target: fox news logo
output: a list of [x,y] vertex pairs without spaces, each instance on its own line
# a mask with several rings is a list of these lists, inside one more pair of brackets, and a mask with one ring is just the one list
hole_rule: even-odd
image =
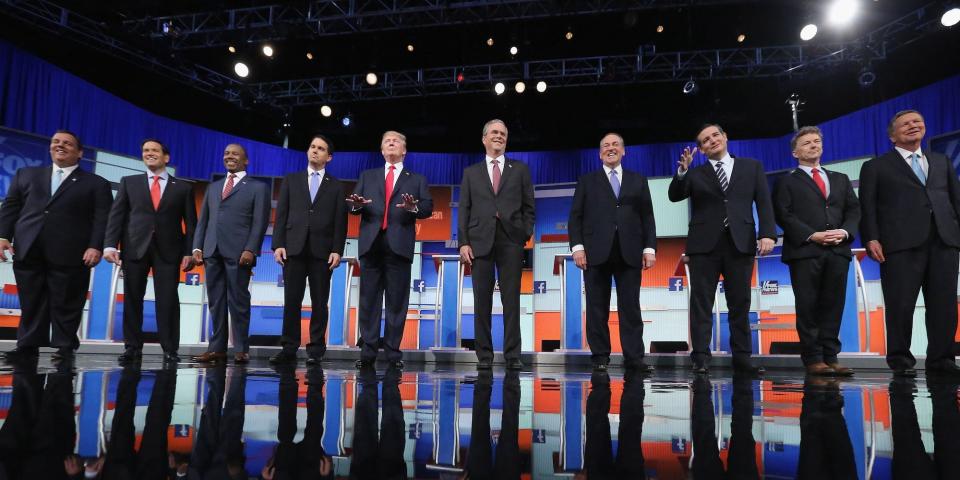
[[779,290],[779,285],[777,280],[765,280],[761,282],[761,295],[771,295],[778,294]]

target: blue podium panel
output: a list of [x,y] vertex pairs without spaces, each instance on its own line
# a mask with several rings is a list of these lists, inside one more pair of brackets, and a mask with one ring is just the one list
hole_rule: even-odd
[[[730,352],[730,336],[728,316],[727,312],[720,313],[720,324],[719,328],[720,334],[720,340],[719,345],[721,351]],[[759,354],[759,338],[757,330],[751,328],[751,345],[753,354]],[[750,311],[748,315],[748,319],[751,326],[756,325],[759,321],[759,316],[757,312]]]
[[344,261],[331,273],[328,326],[328,345],[335,345],[352,346],[346,336],[347,326],[349,322],[347,306],[348,297],[347,292],[352,276],[352,266],[348,265],[348,262]]
[[457,321],[460,308],[458,293],[459,289],[458,280],[460,266],[458,258],[442,258],[440,262],[440,279],[438,287],[440,296],[440,311],[438,341],[433,345],[443,348],[459,348],[457,334]]
[[346,408],[343,401],[345,397],[346,380],[338,376],[327,379],[325,383],[324,427],[323,434],[321,441],[324,451],[327,455],[336,456],[343,455],[341,443],[344,434],[343,429],[344,422],[343,418]]
[[582,314],[583,302],[581,294],[582,290],[582,271],[576,267],[572,257],[567,256],[563,260],[563,297],[562,301],[564,305],[562,323],[563,327],[561,347],[565,349],[584,349],[584,338]]
[[457,379],[442,379],[437,381],[437,411],[434,425],[437,441],[435,448],[435,464],[440,465],[456,466],[458,451],[458,430]]
[[106,410],[106,406],[103,402],[104,386],[106,371],[88,371],[82,373],[82,388],[77,423],[78,429],[77,452],[81,457],[96,458],[100,455],[100,425],[102,410]]
[[584,463],[584,438],[583,419],[585,414],[583,402],[584,388],[583,382],[570,382],[563,388],[562,407],[561,453],[561,467],[563,472],[576,472],[582,470]]

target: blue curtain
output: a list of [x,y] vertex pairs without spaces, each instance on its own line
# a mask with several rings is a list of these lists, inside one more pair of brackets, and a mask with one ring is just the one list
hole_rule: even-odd
[[[251,161],[249,171],[254,175],[279,176],[305,167],[305,153],[253,141],[166,118],[146,111],[5,42],[0,41],[0,123],[7,127],[48,135],[60,127],[76,131],[87,145],[137,157],[141,140],[147,137],[161,138],[172,147],[172,163],[177,166],[179,175],[189,178],[206,179],[223,170],[221,153],[226,144],[236,142],[245,146]],[[824,162],[878,154],[890,148],[885,125],[896,111],[908,108],[919,109],[927,119],[928,137],[960,129],[960,76],[955,76],[872,106],[821,124],[825,138]],[[531,168],[534,184],[574,182],[582,173],[599,168],[597,148],[579,150],[524,152],[510,152],[511,156],[527,163]],[[471,145],[469,153],[409,153],[406,162],[410,169],[424,173],[432,184],[459,184],[463,168],[482,159],[478,146]],[[691,142],[678,142],[628,146],[624,165],[652,177],[673,175],[680,150]],[[734,131],[728,148],[735,155],[762,159],[768,171],[790,168],[795,165],[788,146],[790,135],[763,139],[737,139]],[[339,178],[356,179],[361,170],[380,165],[383,159],[378,152],[337,152],[328,169]]]

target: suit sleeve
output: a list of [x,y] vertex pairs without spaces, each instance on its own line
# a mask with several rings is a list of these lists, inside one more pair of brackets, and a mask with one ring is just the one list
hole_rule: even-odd
[[182,256],[190,256],[192,253],[192,246],[197,224],[197,216],[193,185],[192,183],[185,183],[189,187],[185,189],[183,220],[185,227],[185,232],[182,249]]
[[807,239],[817,231],[814,228],[808,225],[797,217],[794,210],[795,206],[793,200],[791,189],[787,184],[790,180],[790,176],[786,176],[779,179],[774,188],[774,208],[776,221],[784,231],[785,235],[785,240],[795,245],[800,245],[806,243]]
[[0,207],[0,238],[4,238],[12,242],[14,241],[15,227],[20,215],[24,202],[23,193],[20,184],[22,180],[22,173],[27,170],[18,170],[8,190],[7,196]]
[[756,165],[754,199],[756,205],[759,224],[757,238],[768,238],[776,241],[777,237],[772,202],[767,183],[766,176],[761,163],[757,160]]
[[[281,185],[276,210],[276,214],[273,233],[271,247],[273,251],[279,248],[285,248],[286,244],[286,228],[289,212],[289,187],[290,177],[288,176],[283,179]],[[344,196],[341,193],[340,197]],[[340,198],[341,202],[344,199]]]
[[469,180],[470,168],[464,170],[460,190],[458,208],[458,247],[470,245],[470,240],[468,232],[468,227],[471,213],[472,201],[471,197],[470,178]]
[[586,197],[585,176],[581,176],[576,186],[572,204],[568,219],[568,227],[569,245],[571,249],[577,245],[583,245],[583,220],[585,201]]
[[529,168],[525,166],[522,180],[522,201],[521,210],[525,228],[525,235],[524,244],[533,235],[535,224],[535,196]]
[[127,223],[130,209],[128,191],[128,181],[124,177],[120,183],[119,190],[110,210],[103,246],[103,248],[118,248],[124,227]]
[[[365,190],[366,186],[364,181],[365,173],[361,173],[358,180],[357,184],[355,186],[353,193],[362,196],[365,198],[367,197],[362,194]],[[364,209],[361,204],[361,207],[356,209],[348,206],[348,210],[350,214],[357,215],[361,215]]]
[[250,234],[245,244],[244,250],[252,252],[255,256],[259,256],[260,251],[262,247],[263,240],[269,221],[271,205],[268,186],[261,182],[257,182],[258,186],[254,203],[253,220],[251,225]]
[[342,256],[344,252],[347,233],[348,216],[347,212],[349,208],[345,200],[345,193],[343,190],[343,184],[338,182],[338,191],[336,203],[334,208],[335,218],[334,233],[332,247],[332,252]]
[[418,183],[418,192],[417,197],[419,201],[417,205],[418,210],[416,214],[415,213],[417,219],[425,219],[430,217],[433,212],[433,201],[426,178],[421,176]]
[[645,176],[642,177],[643,192],[642,196],[641,213],[644,231],[644,248],[650,248],[655,250],[657,246],[657,237],[654,210],[648,180]]
[[211,193],[210,186],[208,185],[201,204],[201,208],[197,224],[197,227],[194,233],[193,250],[202,250],[206,231],[208,227],[209,217],[208,197]]
[[841,229],[847,231],[849,236],[845,241],[850,244],[856,237],[858,233],[858,225],[861,219],[860,203],[853,189],[851,182],[847,176],[843,175],[844,183],[846,194],[844,212],[844,220]]
[[93,227],[91,231],[91,237],[87,247],[102,251],[108,219],[113,199],[109,182],[101,177],[95,176],[99,183],[95,188],[94,197]]
[[861,242],[865,245],[870,241],[879,240],[879,231],[877,205],[877,188],[876,157],[864,163],[861,168],[859,188],[861,216],[860,225]]
[[691,180],[690,180],[692,168],[688,168],[684,175],[675,174],[668,188],[668,197],[671,202],[680,202],[690,197],[691,193]]
[[947,165],[947,179],[948,189],[955,216],[960,219],[960,181],[958,178],[957,173],[953,164],[949,158],[945,158],[945,162]]

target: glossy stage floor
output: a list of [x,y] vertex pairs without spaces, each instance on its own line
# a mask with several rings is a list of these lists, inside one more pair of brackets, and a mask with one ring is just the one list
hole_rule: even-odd
[[118,368],[112,355],[82,354],[73,365],[55,365],[45,353],[36,364],[0,366],[0,479],[98,478],[221,478],[411,478],[468,479],[639,478],[814,478],[819,479],[956,478],[960,469],[960,411],[957,379],[923,376],[915,380],[893,380],[886,371],[863,370],[853,379],[806,378],[797,370],[775,370],[760,379],[736,376],[731,370],[714,369],[709,376],[694,376],[684,369],[662,368],[645,379],[614,368],[600,375],[582,367],[538,366],[519,372],[478,373],[472,365],[408,362],[404,371],[373,369],[357,371],[349,361],[330,360],[317,367],[275,368],[258,358],[248,366],[205,367],[187,362],[165,366],[158,356],[146,355],[141,366]]

